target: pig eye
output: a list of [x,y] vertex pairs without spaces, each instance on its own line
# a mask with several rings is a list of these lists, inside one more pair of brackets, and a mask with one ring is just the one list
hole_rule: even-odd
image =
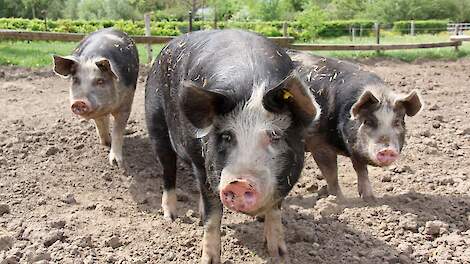
[[232,142],[233,138],[232,134],[229,132],[225,132],[221,134],[220,137],[223,142],[228,143]]
[[272,131],[268,131],[268,135],[270,139],[271,143],[276,143],[280,141],[281,137],[280,133],[276,132],[278,131],[270,130]]
[[96,80],[96,84],[99,85],[103,85],[105,81],[104,79],[100,78]]
[[376,122],[374,120],[370,119],[365,119],[363,123],[365,126],[370,127],[376,127]]
[[402,125],[402,121],[398,119],[394,120],[392,125],[395,127],[401,127]]

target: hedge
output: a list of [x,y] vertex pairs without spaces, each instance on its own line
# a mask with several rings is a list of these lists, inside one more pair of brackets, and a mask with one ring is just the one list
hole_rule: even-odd
[[[47,25],[48,31],[57,32],[82,33],[89,33],[105,27],[114,27],[124,31],[131,35],[144,35],[144,21],[104,20],[95,21],[73,20],[48,20]],[[363,28],[363,34],[367,36],[372,30],[375,21],[367,20],[341,20],[339,21],[326,21],[321,26],[319,37],[336,37],[350,35],[350,27]],[[282,36],[284,22],[280,21],[262,22],[244,22],[222,21],[217,24],[218,28],[237,28],[254,31],[267,36],[273,37]],[[155,36],[176,36],[187,32],[188,23],[180,21],[151,21],[151,33]],[[17,18],[0,18],[0,29],[24,30],[29,31],[45,31],[44,20],[33,20]],[[416,28],[417,32],[433,33],[446,30],[448,21],[434,20],[427,21],[415,21]],[[298,40],[305,40],[308,35],[299,23],[295,22],[288,22],[288,34]],[[394,24],[393,29],[400,32],[405,33],[409,32],[410,21],[399,21]],[[193,26],[194,30],[209,29],[213,27],[213,23],[209,21],[194,21]]]
[[[416,20],[415,22],[414,20],[415,26],[415,32],[422,33],[432,33],[430,34],[438,33],[443,31],[447,31],[447,26],[449,22],[448,20]],[[393,25],[393,31],[399,32],[403,34],[409,34],[410,32],[411,25],[411,21],[396,21]]]

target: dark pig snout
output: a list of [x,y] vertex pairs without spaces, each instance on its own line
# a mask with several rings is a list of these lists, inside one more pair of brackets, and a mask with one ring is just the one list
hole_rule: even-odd
[[382,166],[386,166],[391,164],[398,159],[399,155],[399,153],[395,150],[391,148],[386,148],[384,149],[383,149],[378,152],[376,157],[379,162]]
[[77,100],[72,103],[71,108],[72,112],[77,115],[84,115],[88,114],[93,111],[91,104],[86,100]]
[[220,191],[220,198],[223,204],[233,210],[241,212],[248,213],[256,210],[258,206],[260,198],[260,193],[252,182],[248,180],[244,179],[240,179],[233,181],[223,187]]

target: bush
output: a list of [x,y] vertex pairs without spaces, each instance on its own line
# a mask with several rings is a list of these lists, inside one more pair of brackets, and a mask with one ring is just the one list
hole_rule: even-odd
[[372,31],[374,25],[374,21],[368,20],[337,20],[333,21],[326,21],[323,28],[318,33],[319,36],[324,37],[335,37],[346,36],[350,34],[350,28],[353,27],[358,28],[358,29],[362,27],[365,35],[366,35]]
[[[418,20],[416,21],[415,22],[415,32],[420,33],[429,33],[433,34],[445,31],[447,31],[447,24],[450,22],[447,20]],[[393,23],[393,30],[402,34],[409,34],[410,32],[411,25],[411,21],[398,21]]]

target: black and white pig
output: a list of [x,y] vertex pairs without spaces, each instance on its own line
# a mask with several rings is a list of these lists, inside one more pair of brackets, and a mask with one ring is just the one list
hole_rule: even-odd
[[305,147],[303,136],[305,126],[310,124],[319,114],[318,106],[309,92],[293,72],[293,65],[288,55],[280,48],[265,38],[252,33],[234,30],[195,31],[174,39],[164,48],[156,59],[148,77],[145,94],[146,121],[152,146],[163,168],[164,189],[162,204],[165,218],[172,220],[176,215],[176,196],[175,189],[177,156],[191,165],[197,178],[200,191],[200,210],[204,228],[202,247],[202,263],[220,263],[220,226],[224,205],[232,210],[254,216],[261,215],[265,217],[265,227],[264,234],[270,256],[281,260],[287,257],[281,220],[281,202],[298,180],[303,166]]
[[[134,42],[126,33],[113,29],[102,29],[91,34],[81,41],[78,46],[70,56],[62,57],[57,55],[53,55],[54,67],[54,72],[63,77],[71,77],[72,81],[70,92],[71,111],[75,114],[86,119],[94,119],[101,144],[111,147],[108,161],[113,165],[115,161],[121,169],[125,166],[122,152],[124,131],[130,114],[138,77],[139,65],[138,51]],[[111,138],[109,132],[110,114],[114,119],[113,128]]]
[[398,95],[391,90],[380,77],[373,73],[362,69],[355,64],[331,58],[325,58],[298,51],[288,51],[288,52],[303,80],[308,86],[322,109],[320,120],[311,126],[306,141],[307,151],[311,152],[322,174],[327,182],[329,192],[342,200],[343,196],[338,181],[337,158],[338,154],[350,157],[358,178],[358,191],[360,196],[367,201],[375,200],[373,192],[368,176],[367,165],[378,166],[388,166],[398,159],[405,142],[405,115],[411,117],[416,115],[422,108],[422,100],[415,89],[406,95]]

